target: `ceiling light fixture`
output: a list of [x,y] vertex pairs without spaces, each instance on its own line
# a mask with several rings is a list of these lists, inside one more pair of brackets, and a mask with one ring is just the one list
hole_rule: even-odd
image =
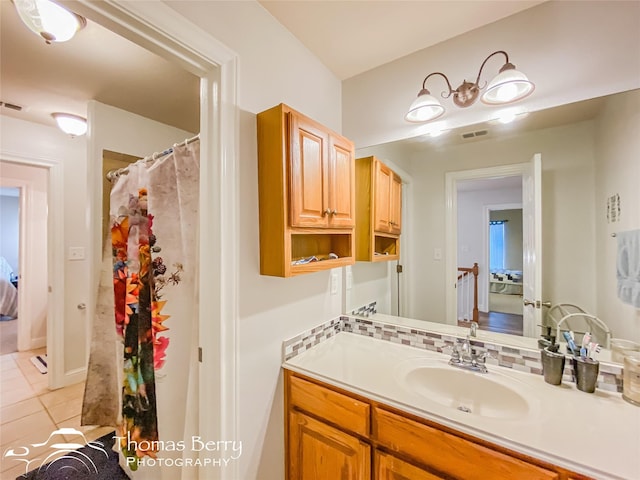
[[64,42],[70,40],[75,34],[78,31],[86,25],[86,19],[49,0],[12,0],[21,19],[26,26],[37,35],[42,37],[48,45],[54,42]]
[[58,112],[52,113],[52,117],[56,120],[58,126],[63,132],[72,136],[72,137],[84,135],[87,130],[87,120],[84,118],[76,115],[65,113]]
[[432,95],[426,87],[426,82],[431,76],[440,75],[445,79],[448,89],[440,94],[444,98],[448,98],[453,95],[453,101],[458,107],[465,108],[475,103],[481,90],[486,87],[479,84],[481,75],[486,62],[495,55],[500,54],[505,55],[505,63],[494,78],[490,81],[481,97],[482,102],[489,105],[501,105],[515,102],[529,96],[533,91],[535,87],[533,83],[509,61],[508,54],[504,51],[497,51],[487,56],[480,67],[475,83],[465,81],[456,89],[452,89],[451,84],[447,76],[440,72],[434,72],[425,77],[420,91],[405,116],[406,121],[416,123],[431,121],[443,115],[445,110],[438,99]]

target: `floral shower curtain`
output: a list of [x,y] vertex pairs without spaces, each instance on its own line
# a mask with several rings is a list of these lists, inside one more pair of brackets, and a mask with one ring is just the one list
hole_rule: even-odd
[[112,188],[110,199],[111,238],[106,248],[100,285],[82,419],[84,425],[114,425],[119,439],[115,446],[128,470],[138,471],[134,478],[179,478],[175,467],[164,471],[154,459],[180,456],[180,452],[159,450],[164,446],[190,437],[197,427],[197,326],[196,296],[199,181],[199,141],[174,147],[172,152],[150,163],[139,162],[130,166],[128,174],[120,176]]

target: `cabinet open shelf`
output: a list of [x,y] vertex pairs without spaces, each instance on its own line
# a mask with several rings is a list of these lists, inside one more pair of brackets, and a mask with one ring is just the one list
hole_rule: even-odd
[[393,235],[384,235],[376,233],[374,236],[374,254],[371,260],[372,262],[381,261],[399,260],[399,236]]
[[[351,233],[316,233],[301,232],[291,234],[291,258],[292,262],[299,259],[315,256],[319,260],[303,264],[291,264],[291,275],[306,273],[353,264],[354,260],[353,255],[353,237]],[[338,258],[329,258],[329,254],[337,255]]]

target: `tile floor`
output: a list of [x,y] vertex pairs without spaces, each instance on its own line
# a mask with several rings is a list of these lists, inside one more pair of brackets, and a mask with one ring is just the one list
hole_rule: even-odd
[[[25,463],[3,457],[8,449],[46,441],[50,434],[58,428],[69,427],[82,431],[88,442],[114,430],[110,427],[80,427],[80,415],[85,383],[80,383],[56,390],[49,390],[47,375],[40,373],[30,361],[31,356],[45,353],[45,349],[17,353],[0,355],[0,479],[5,480],[14,479],[25,472]],[[45,452],[31,449],[29,459],[36,458]],[[45,445],[42,449],[50,448]]]

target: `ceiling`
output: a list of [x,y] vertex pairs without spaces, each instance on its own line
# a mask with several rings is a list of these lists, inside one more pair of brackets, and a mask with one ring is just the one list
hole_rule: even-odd
[[433,0],[357,1],[259,0],[260,4],[291,32],[341,80],[349,78],[389,62],[542,3],[545,0],[491,1],[473,0],[439,1]]
[[199,78],[102,27],[91,21],[69,42],[48,45],[24,26],[10,0],[0,0],[0,102],[23,106],[23,111],[18,112],[3,105],[0,109],[1,114],[34,122],[55,125],[50,113],[65,112],[87,117],[87,101],[92,99],[194,133],[199,131]]
[[[31,121],[54,125],[51,112],[60,111],[86,116],[88,101],[92,99],[192,132],[199,132],[199,79],[158,56],[90,21],[74,39],[66,43],[47,45],[21,23],[11,2],[2,0],[0,16],[0,65],[1,101],[22,106],[23,110],[18,112],[4,106],[0,108],[0,113]],[[361,73],[403,56],[495,21],[542,2],[525,0],[521,1],[281,1],[260,0],[260,4],[287,28],[339,78],[344,79]],[[558,121],[553,115],[547,121]]]

